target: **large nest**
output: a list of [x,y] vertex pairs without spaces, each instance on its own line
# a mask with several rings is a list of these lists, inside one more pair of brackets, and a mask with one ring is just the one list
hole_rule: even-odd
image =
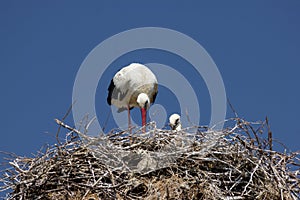
[[105,199],[300,199],[300,182],[299,153],[281,153],[273,150],[272,134],[268,127],[267,121],[259,123],[252,123],[237,119],[233,119],[232,128],[228,128],[221,131],[215,131],[202,127],[194,127],[176,132],[156,128],[154,123],[150,124],[146,133],[136,129],[130,133],[126,131],[113,131],[109,134],[98,137],[90,137],[68,126],[61,121],[56,120],[59,125],[69,130],[65,142],[46,148],[34,158],[15,157],[8,163],[12,166],[6,170],[1,179],[3,191],[9,191],[6,199],[84,199],[88,200]]

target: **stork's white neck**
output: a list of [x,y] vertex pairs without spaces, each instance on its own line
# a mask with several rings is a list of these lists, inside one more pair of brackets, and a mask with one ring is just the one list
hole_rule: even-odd
[[142,93],[140,94],[139,94],[137,98],[137,102],[140,108],[145,108],[147,111],[150,105],[150,100],[147,94],[143,93]]

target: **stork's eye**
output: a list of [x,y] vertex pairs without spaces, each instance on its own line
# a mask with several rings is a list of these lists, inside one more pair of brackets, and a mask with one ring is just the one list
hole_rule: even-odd
[[179,122],[179,119],[176,119],[175,122],[176,126]]

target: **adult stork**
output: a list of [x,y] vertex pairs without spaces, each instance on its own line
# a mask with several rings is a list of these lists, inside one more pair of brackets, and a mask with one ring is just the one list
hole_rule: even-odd
[[112,79],[108,88],[108,94],[107,101],[110,106],[112,104],[117,107],[119,112],[123,111],[127,109],[128,113],[128,127],[131,132],[131,123],[130,110],[135,107],[139,107],[141,111],[143,131],[145,132],[146,128],[145,129],[147,112],[150,106],[150,104],[154,102],[158,91],[158,85],[156,77],[151,70],[144,65],[137,63],[132,63],[118,71]]
[[182,126],[180,120],[180,115],[179,115],[175,113],[176,114],[172,114],[169,118],[169,124],[172,130],[180,131],[182,128]]

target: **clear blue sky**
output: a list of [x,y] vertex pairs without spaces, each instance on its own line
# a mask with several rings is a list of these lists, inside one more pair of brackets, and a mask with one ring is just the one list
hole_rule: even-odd
[[[300,70],[300,1],[260,1],[211,1],[203,3],[174,3],[174,1],[148,1],[143,3],[139,1],[121,1],[109,4],[98,1],[32,1],[0,1],[0,71],[1,111],[0,119],[1,131],[0,150],[28,156],[35,152],[46,143],[54,144],[57,127],[53,119],[62,117],[72,102],[72,90],[76,74],[81,64],[90,51],[102,41],[115,34],[129,29],[149,26],[170,28],[181,32],[193,38],[203,46],[214,60],[222,75],[228,97],[241,117],[251,121],[262,120],[268,115],[274,136],[285,144],[292,150],[299,150],[300,132],[299,124],[300,80],[299,76]],[[99,85],[99,91],[105,92],[111,78],[120,67],[131,59],[142,62],[164,62],[171,60],[168,65],[179,63],[184,66],[184,62],[163,52],[149,50],[122,57],[114,62]],[[104,121],[110,108],[105,103],[107,93],[97,92],[97,108],[102,109],[97,115]],[[208,123],[210,103],[204,88],[202,102],[201,112],[202,124]],[[159,93],[157,100],[159,104],[167,104],[169,100],[164,93]],[[111,118],[108,125],[111,129],[114,125]],[[72,125],[72,115],[66,121]],[[178,108],[174,107],[167,112],[174,112]]]

